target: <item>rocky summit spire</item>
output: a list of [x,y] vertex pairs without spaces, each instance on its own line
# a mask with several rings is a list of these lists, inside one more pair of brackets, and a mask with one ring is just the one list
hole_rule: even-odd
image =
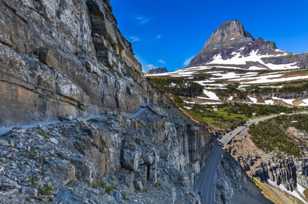
[[245,31],[245,29],[243,25],[237,20],[230,20],[232,21],[227,21],[222,24],[212,35],[209,40],[205,45],[205,49],[219,49],[223,48],[228,47],[235,43],[243,43],[247,42],[252,41],[254,40],[251,34]]
[[[219,63],[219,60],[214,61],[215,58],[220,58],[224,60],[224,64],[228,63],[228,60],[233,58],[237,56],[238,57],[246,57],[252,54],[265,55],[265,56],[270,55],[274,56],[278,55],[285,54],[277,50],[276,44],[270,41],[266,41],[260,38],[256,39],[248,32],[245,29],[241,22],[237,20],[231,20],[225,22],[221,24],[218,28],[211,36],[199,54],[191,61],[189,66],[195,66],[207,64]],[[247,63],[243,62],[244,65],[251,62],[249,57]],[[231,60],[230,64],[234,63],[235,60]],[[244,62],[244,58],[240,59]],[[262,65],[261,65],[261,67],[267,67]]]

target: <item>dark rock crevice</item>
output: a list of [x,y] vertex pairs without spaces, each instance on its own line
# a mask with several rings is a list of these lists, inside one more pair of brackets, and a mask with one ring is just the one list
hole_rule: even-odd
[[[91,32],[94,46],[95,46],[97,60],[101,62],[106,66],[110,66],[109,65],[108,59],[109,61],[108,50],[104,43],[106,43],[104,37],[105,36],[107,32],[105,26],[105,20],[104,16],[95,1],[91,0],[87,0],[86,4],[87,4],[89,14],[91,23]],[[112,42],[112,40],[108,39],[109,42]]]

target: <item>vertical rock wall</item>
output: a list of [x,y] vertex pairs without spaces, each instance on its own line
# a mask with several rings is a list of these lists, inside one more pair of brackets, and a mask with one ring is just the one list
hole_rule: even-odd
[[135,111],[140,105],[150,102],[148,95],[152,95],[152,101],[156,100],[142,75],[139,64],[133,55],[130,43],[123,38],[117,27],[116,21],[112,15],[110,6],[107,1],[84,0],[83,1],[69,0],[1,0],[0,5],[0,85],[1,105],[0,109],[1,117],[1,123],[11,123],[50,118],[71,115],[76,116],[99,110]]

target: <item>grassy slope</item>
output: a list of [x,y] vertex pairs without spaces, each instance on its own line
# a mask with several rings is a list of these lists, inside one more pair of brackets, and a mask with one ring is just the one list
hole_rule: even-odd
[[[251,118],[255,117],[284,112],[291,112],[292,109],[280,106],[255,105],[241,104],[226,104],[222,105],[218,105],[216,109],[211,106],[198,105],[194,105],[191,110],[185,110],[191,117],[200,122],[208,125],[213,128],[222,130],[226,130],[234,128]],[[152,85],[162,92],[172,94],[175,99],[176,104],[181,108],[184,109],[185,104],[182,101],[180,97],[186,96],[191,97],[202,94],[203,87],[189,80],[182,78],[156,77],[151,77],[148,79]],[[243,93],[237,89],[237,85],[229,85],[226,90],[218,90],[218,95],[227,95],[234,92],[241,98],[245,98],[247,93]],[[302,88],[306,88],[305,84]],[[254,88],[253,91],[257,91]],[[202,76],[204,77],[204,73]]]
[[300,130],[308,132],[308,115],[293,115],[291,116],[282,116],[263,122],[258,123],[260,124],[255,125],[250,128],[250,132],[252,136],[252,139],[257,146],[263,150],[267,152],[276,150],[292,155],[297,156],[301,156],[301,151],[298,145],[295,141],[288,137],[287,132],[288,127],[294,127]]
[[285,107],[279,106],[254,105],[243,104],[225,104],[221,105],[217,105],[215,109],[211,106],[194,105],[192,109],[188,111],[194,118],[203,123],[205,123],[214,128],[225,130],[235,128],[244,122],[252,118],[272,114],[277,114],[283,112],[288,113],[293,111],[293,109]]

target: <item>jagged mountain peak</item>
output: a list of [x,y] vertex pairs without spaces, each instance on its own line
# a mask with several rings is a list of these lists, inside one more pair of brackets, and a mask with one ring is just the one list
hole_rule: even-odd
[[262,38],[256,38],[248,32],[240,21],[236,20],[230,20],[222,23],[213,33],[199,54],[193,58],[188,67],[193,67],[203,65],[219,65],[239,68],[254,69],[280,70],[303,68],[307,67],[307,57],[300,55],[293,55],[287,52],[278,49],[274,42],[265,40]]
[[242,42],[250,42],[254,40],[253,36],[245,30],[245,29],[241,22],[237,20],[230,20],[222,23],[218,28],[212,35],[207,43],[206,42],[205,48],[206,50],[217,49],[221,49],[225,47],[229,47],[233,45],[231,44]]

